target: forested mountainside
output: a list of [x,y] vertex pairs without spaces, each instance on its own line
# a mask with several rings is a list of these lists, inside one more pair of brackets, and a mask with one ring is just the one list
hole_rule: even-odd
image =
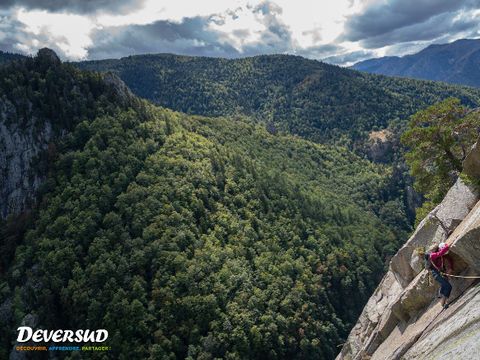
[[82,62],[75,65],[83,69],[114,72],[139,96],[150,100],[159,105],[187,113],[214,116],[242,113],[267,123],[276,128],[319,142],[339,142],[364,141],[372,130],[385,129],[393,120],[404,120],[419,109],[451,96],[459,98],[467,105],[479,104],[480,90],[425,81],[391,78],[363,73],[296,56],[284,55],[270,55],[231,60],[218,58],[191,57],[166,54],[133,56],[120,59]]
[[[113,76],[80,71],[59,61],[53,52],[43,49],[38,56],[0,67],[1,117],[3,148],[12,155],[3,159],[6,170],[21,149],[14,144],[24,141],[26,150],[36,146],[33,156],[23,159],[26,175],[39,178],[37,190],[24,183],[25,197],[36,196],[36,201],[27,201],[25,206],[7,208],[8,217],[0,222],[0,358],[9,357],[19,324],[50,329],[109,329],[109,353],[83,353],[94,358],[137,359],[152,358],[295,358],[332,359],[382,275],[387,259],[396,251],[409,228],[397,188],[391,181],[391,167],[369,162],[341,146],[316,144],[287,134],[274,134],[243,116],[211,118],[187,115],[155,106],[134,97],[124,85]],[[75,353],[62,352],[61,356],[74,359]],[[12,174],[7,171],[2,174],[7,181]]]
[[56,155],[56,146],[53,140],[58,135],[71,130],[84,119],[92,119],[102,113],[110,111],[114,100],[118,105],[127,100],[112,83],[113,76],[106,76],[107,83],[99,74],[82,72],[71,66],[63,66],[55,53],[44,48],[35,59],[25,57],[23,61],[17,61],[0,68],[0,150],[0,197],[0,218],[4,218],[10,213],[19,213],[26,207],[34,192],[38,189],[48,170],[48,160]]
[[6,52],[0,50],[0,65],[7,63],[14,60],[18,60],[24,58],[25,58],[25,56],[18,54]]
[[449,83],[480,87],[480,39],[462,39],[451,43],[431,45],[418,53],[401,57],[394,56],[371,59],[359,62],[351,67],[354,69],[371,73],[422,79],[441,81]]

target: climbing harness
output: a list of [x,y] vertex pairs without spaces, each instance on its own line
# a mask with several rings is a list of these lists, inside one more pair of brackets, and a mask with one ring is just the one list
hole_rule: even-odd
[[[454,277],[454,278],[473,279],[480,279],[480,276],[474,275],[476,276],[468,276],[454,275],[443,272],[435,265],[431,259],[429,259],[430,264],[443,276]],[[443,268],[443,256],[442,259],[442,264],[441,268]]]

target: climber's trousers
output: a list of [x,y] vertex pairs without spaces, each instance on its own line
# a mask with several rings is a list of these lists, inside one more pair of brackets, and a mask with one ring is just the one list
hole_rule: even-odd
[[443,276],[435,269],[432,269],[432,275],[435,280],[440,283],[441,286],[440,293],[447,298],[449,297],[452,289],[452,287],[448,280]]

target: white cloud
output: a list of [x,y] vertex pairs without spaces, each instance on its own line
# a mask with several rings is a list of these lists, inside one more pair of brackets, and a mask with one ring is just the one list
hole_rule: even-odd
[[143,5],[135,11],[125,14],[116,15],[114,14],[108,14],[98,15],[96,18],[97,23],[102,26],[146,25],[158,20],[166,20],[178,22],[185,18],[200,16],[208,16],[212,14],[222,13],[230,9],[234,9],[240,6],[245,6],[246,1],[242,0],[226,0],[218,1],[206,0],[202,1],[170,0],[148,0]]
[[[46,11],[27,11],[24,9],[18,9],[16,15],[16,19],[25,25],[24,30],[32,35],[30,43],[22,44],[21,51],[31,53],[36,52],[39,48],[47,46],[60,48],[66,58],[78,60],[85,58],[88,53],[87,48],[92,45],[90,34],[95,27],[95,24],[88,17],[79,15],[50,13]],[[41,34],[43,38],[48,37],[47,44],[38,40]]]
[[[205,0],[201,1],[181,0],[121,0],[130,11],[112,12],[112,1],[105,2],[108,6],[97,11],[91,5],[87,7],[68,1],[53,14],[50,0],[25,8],[0,6],[0,16],[8,17],[8,30],[17,27],[18,33],[2,34],[2,27],[0,23],[0,46],[31,54],[46,46],[58,51],[61,57],[76,60],[96,56],[124,56],[143,51],[156,52],[171,51],[185,54],[235,57],[263,53],[294,53],[313,58],[330,58],[337,62],[363,56],[375,56],[410,52],[433,42],[454,40],[459,37],[472,37],[480,35],[478,28],[470,28],[468,17],[478,18],[479,10],[474,9],[462,19],[458,19],[459,13],[450,12],[451,9],[460,9],[460,5],[453,5],[447,0],[404,0],[363,0]],[[441,13],[455,25],[445,30],[439,28],[427,34],[428,24],[425,19],[430,19],[437,13]],[[408,17],[409,13],[415,13],[414,5],[417,1],[422,4],[417,21]],[[466,9],[477,0],[459,0]],[[405,8],[409,11],[399,18],[394,11]],[[381,18],[384,11],[383,21],[379,26],[376,19]],[[33,0],[21,0],[30,6]],[[410,33],[416,35],[416,39],[408,39]],[[388,15],[399,23],[387,20]]]
[[[264,29],[259,16],[252,13],[252,9],[265,2],[264,0],[224,0],[220,1],[212,0],[195,1],[177,0],[164,0],[160,2],[155,0],[150,0],[140,9],[127,15],[117,15],[107,14],[96,17],[96,21],[99,26],[106,26],[144,25],[159,20],[165,20],[179,22],[184,18],[199,16],[209,16],[216,14],[224,17],[224,23],[212,25],[213,29],[232,35],[239,30],[248,30],[249,38],[239,38],[235,36],[230,37],[234,47],[259,39],[258,33]],[[330,43],[341,34],[346,16],[353,14],[361,7],[359,2],[352,4],[352,0],[324,0],[314,2],[310,0],[275,0],[270,2],[277,4],[282,10],[278,18],[288,25],[295,41],[302,48]],[[237,17],[233,18],[228,15],[235,13]]]

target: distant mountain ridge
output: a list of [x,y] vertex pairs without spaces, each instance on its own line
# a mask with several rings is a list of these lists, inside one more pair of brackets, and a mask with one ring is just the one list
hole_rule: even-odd
[[394,119],[404,120],[418,110],[448,97],[457,97],[470,106],[478,103],[479,90],[450,85],[406,79],[398,79],[362,73],[293,55],[266,55],[237,59],[194,57],[169,54],[134,55],[119,59],[80,62],[74,64],[82,69],[104,72],[112,71],[120,77],[135,94],[167,108],[191,114],[214,116],[241,114],[269,123],[273,123],[277,129],[292,133],[317,142],[329,142],[344,139],[355,142],[361,139],[368,139],[368,133],[374,128],[387,128]]
[[394,56],[371,59],[359,62],[352,66],[353,69],[370,73],[430,80],[441,81],[449,83],[480,87],[480,39],[463,39],[447,44],[435,45],[431,45],[418,53],[401,57]]

